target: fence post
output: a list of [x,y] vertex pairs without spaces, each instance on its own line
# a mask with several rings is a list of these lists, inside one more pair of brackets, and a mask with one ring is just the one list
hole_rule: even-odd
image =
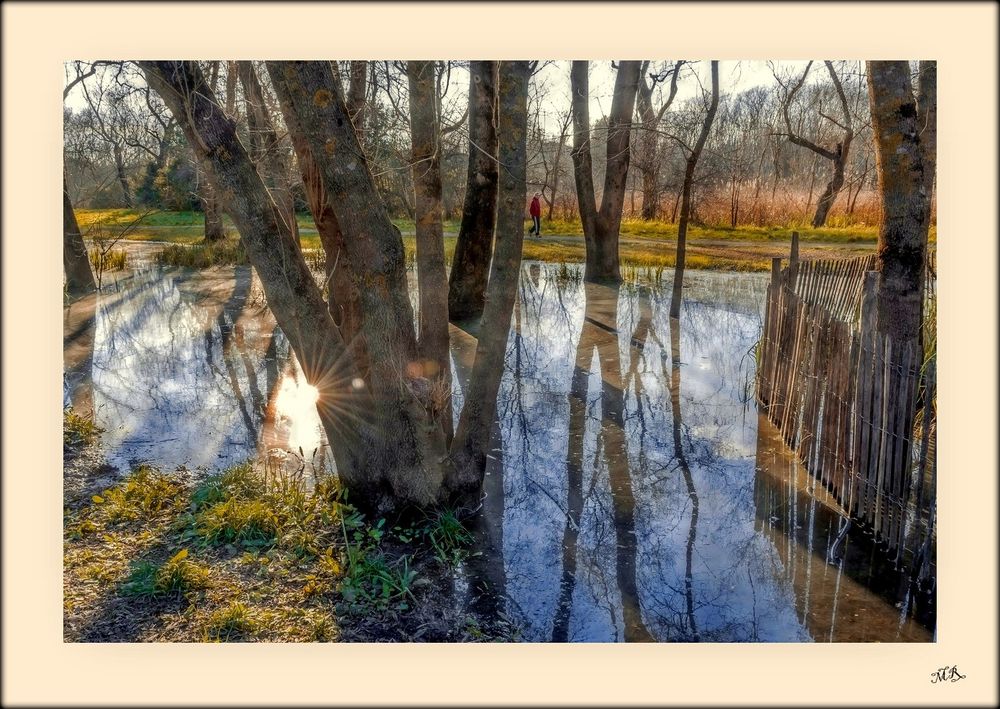
[[794,291],[796,287],[797,277],[799,265],[799,232],[793,231],[791,237],[791,245],[790,260],[788,272],[789,282],[789,288]]

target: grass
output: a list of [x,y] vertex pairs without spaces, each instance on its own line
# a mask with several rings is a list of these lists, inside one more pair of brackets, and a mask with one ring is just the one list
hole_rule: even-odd
[[[485,626],[461,613],[441,587],[450,587],[450,569],[468,555],[473,538],[453,512],[441,510],[416,523],[390,525],[385,519],[369,520],[346,501],[346,493],[331,475],[308,487],[301,476],[250,462],[225,469],[196,483],[142,465],[114,485],[64,513],[64,632],[67,640],[168,641],[301,641],[413,639],[486,640],[510,637],[501,625]],[[427,636],[427,627],[439,628]]]
[[86,416],[78,413],[70,407],[66,407],[63,414],[64,426],[64,451],[76,450],[94,443],[99,437],[103,430],[96,424],[92,415]]
[[89,250],[89,259],[92,267],[96,272],[101,273],[109,271],[120,271],[126,268],[128,259],[127,252],[122,249],[112,249],[105,251],[96,247]]
[[201,243],[188,246],[176,244],[168,246],[156,254],[156,261],[161,265],[169,267],[208,268],[212,266],[227,265],[239,265],[248,263],[247,255],[240,241],[233,239],[227,239],[221,242],[211,243]]
[[122,594],[128,596],[149,597],[176,596],[207,588],[210,584],[210,571],[204,564],[198,563],[188,558],[188,549],[180,550],[161,565],[147,560],[140,561],[134,565],[131,573],[121,589]]
[[[857,255],[859,249],[873,248],[877,238],[877,227],[866,225],[845,225],[833,220],[830,226],[817,229],[797,224],[764,227],[741,225],[736,227],[691,225],[688,235],[687,268],[741,271],[768,271],[771,256],[786,256],[791,230],[799,230],[804,258],[819,257],[833,258]],[[164,241],[171,244],[158,259],[163,265],[199,268],[248,262],[235,237],[237,231],[226,218],[230,238],[218,245],[204,245],[204,216],[199,212],[156,212],[147,216],[129,231],[127,239]],[[622,221],[620,252],[623,266],[672,268],[675,261],[676,224],[627,219]],[[576,263],[583,262],[585,257],[582,227],[579,220],[553,220],[543,222],[543,236],[539,239],[525,237],[522,257],[527,260]],[[83,229],[92,224],[101,224],[108,228],[128,226],[141,214],[140,210],[117,209],[113,210],[78,210],[78,219]],[[312,269],[322,270],[323,262],[320,239],[309,214],[298,214],[302,248]],[[408,261],[412,262],[415,252],[414,223],[408,219],[393,219],[394,223],[401,231]],[[446,260],[451,261],[459,228],[458,220],[446,220],[444,224]],[[930,241],[936,244],[936,226],[931,226]]]

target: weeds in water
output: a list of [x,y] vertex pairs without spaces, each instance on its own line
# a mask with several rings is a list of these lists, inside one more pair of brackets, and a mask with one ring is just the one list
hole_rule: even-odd
[[190,246],[178,245],[169,245],[155,255],[158,264],[168,267],[207,268],[214,266],[231,265],[243,265],[249,263],[248,258],[241,241],[229,239],[214,243],[201,243]]
[[192,591],[206,589],[209,585],[210,573],[207,567],[188,558],[188,549],[182,549],[161,565],[146,561],[141,561],[134,565],[131,573],[121,589],[122,596],[153,597],[179,596]]
[[473,536],[464,526],[453,510],[445,510],[432,517],[427,528],[427,537],[435,553],[435,557],[441,562],[455,567],[468,556],[468,548],[474,540]]
[[107,251],[103,251],[98,246],[89,251],[89,259],[92,267],[95,272],[121,271],[127,267],[128,256],[126,251],[122,249],[111,249]]

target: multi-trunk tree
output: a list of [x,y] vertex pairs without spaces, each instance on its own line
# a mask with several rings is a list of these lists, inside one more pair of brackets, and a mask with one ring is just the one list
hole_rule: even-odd
[[499,159],[507,168],[500,183],[497,242],[473,374],[453,443],[447,447],[441,404],[419,351],[409,298],[402,240],[380,200],[348,110],[342,86],[327,62],[267,62],[267,69],[294,144],[308,148],[313,168],[321,177],[324,203],[336,218],[350,265],[349,277],[360,293],[361,328],[367,351],[367,371],[363,374],[332,318],[295,239],[227,117],[223,113],[197,65],[189,62],[141,62],[148,78],[177,117],[194,152],[215,179],[224,208],[236,224],[250,260],[260,277],[270,308],[296,354],[308,381],[319,390],[317,407],[337,463],[338,472],[354,502],[380,513],[412,506],[424,507],[479,490],[503,365],[503,356],[519,274],[525,171],[526,97],[530,67],[527,62],[503,62],[499,77]]
[[571,71],[571,83],[574,137],[572,154],[578,200],[586,247],[585,281],[615,283],[621,281],[619,254],[619,236],[630,157],[630,136],[641,65],[640,61],[619,61],[618,68],[607,126],[607,162],[603,192],[599,210],[595,198],[589,110],[589,61],[573,61]]

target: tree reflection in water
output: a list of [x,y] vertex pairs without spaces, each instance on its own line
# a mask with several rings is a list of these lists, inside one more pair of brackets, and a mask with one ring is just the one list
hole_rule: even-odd
[[[467,564],[470,598],[477,613],[508,616],[528,641],[678,641],[931,640],[932,609],[850,534],[827,562],[843,518],[758,417],[749,392],[765,282],[759,275],[687,273],[681,317],[670,320],[667,290],[658,281],[612,288],[582,283],[578,266],[526,263],[507,348],[481,512],[474,525],[482,553]],[[67,310],[64,341],[66,402],[95,412],[110,460],[123,469],[134,460],[149,460],[167,469],[180,465],[213,469],[271,449],[323,447],[321,426],[310,406],[286,406],[298,382],[286,341],[257,297],[250,271],[198,273],[140,271],[118,292],[100,294]],[[454,404],[459,411],[470,352],[475,352],[475,324],[452,329]]]

